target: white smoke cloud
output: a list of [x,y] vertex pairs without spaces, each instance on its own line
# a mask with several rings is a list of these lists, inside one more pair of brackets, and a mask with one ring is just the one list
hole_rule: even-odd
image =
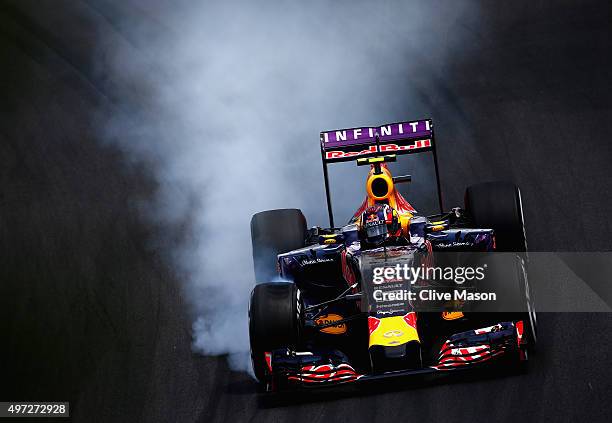
[[[145,17],[131,20],[127,14],[120,22],[128,26],[129,42],[120,41],[104,47],[113,51],[109,59],[126,94],[116,100],[124,111],[107,123],[107,133],[134,161],[147,160],[155,164],[155,176],[159,186],[157,200],[144,209],[155,222],[176,223],[190,216],[190,236],[172,251],[173,264],[185,280],[184,292],[194,310],[193,334],[195,351],[205,354],[229,354],[234,369],[248,370],[247,303],[254,283],[249,224],[252,214],[265,209],[295,207],[303,210],[310,224],[326,225],[326,212],[318,140],[319,130],[381,123],[429,115],[421,93],[424,65],[433,60],[431,48],[446,39],[446,33],[434,20],[436,7],[419,2],[320,1],[238,2],[169,2],[158,0],[154,2],[128,2],[129,7],[139,7]],[[363,179],[354,180],[355,171],[336,174],[348,183],[334,186],[336,214],[347,218],[361,200]],[[434,73],[436,67],[424,66]]]

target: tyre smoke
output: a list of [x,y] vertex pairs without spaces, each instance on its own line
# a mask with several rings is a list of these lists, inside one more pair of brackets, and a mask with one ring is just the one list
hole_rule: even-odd
[[[115,76],[117,113],[106,124],[106,138],[120,146],[132,163],[152,163],[158,187],[155,202],[142,207],[148,218],[161,228],[180,228],[187,217],[187,235],[171,247],[161,241],[158,247],[170,249],[173,266],[185,282],[184,293],[193,311],[193,350],[209,355],[227,354],[233,369],[249,370],[247,314],[249,295],[254,283],[249,224],[251,216],[258,211],[276,208],[302,208],[310,226],[327,224],[318,139],[319,130],[383,123],[430,116],[433,101],[426,93],[433,81],[441,78],[448,56],[463,46],[458,35],[449,36],[456,15],[467,12],[455,2],[436,3],[396,1],[378,3],[363,1],[195,2],[158,0],[151,2],[128,1],[118,7],[117,16],[111,17],[124,36],[103,35],[102,56]],[[353,164],[335,167],[331,172],[336,221],[344,222],[361,203],[366,172]],[[162,22],[147,17],[162,16]],[[151,16],[146,9],[158,8]]]

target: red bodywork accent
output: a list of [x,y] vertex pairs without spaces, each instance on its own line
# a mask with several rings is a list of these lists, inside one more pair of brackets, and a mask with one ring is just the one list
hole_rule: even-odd
[[517,340],[519,347],[521,344],[523,339],[524,327],[523,321],[517,321],[515,325],[517,333]]
[[300,373],[295,376],[290,376],[286,379],[307,383],[345,382],[352,382],[362,377],[363,375],[357,373],[350,364],[342,363],[337,366],[334,366],[330,364],[318,365],[311,365],[302,367]]
[[502,347],[498,350],[491,350],[490,345],[483,345],[459,348],[455,347],[447,341],[443,345],[441,348],[438,360],[438,364],[432,367],[438,370],[449,370],[453,368],[487,361],[504,353],[506,349]]
[[416,209],[414,209],[412,205],[398,192],[395,192],[397,209],[398,213],[403,213],[408,212],[412,214],[416,213]]
[[[438,364],[431,367],[437,370],[450,370],[457,367],[469,365],[484,362],[507,352],[507,346],[503,345],[493,348],[488,343],[467,347],[455,346],[449,339],[441,346],[438,358]],[[497,324],[491,326],[474,330],[475,334],[493,333],[501,330],[501,325]],[[518,332],[522,333],[523,322],[519,321],[516,325],[517,334],[517,339],[522,337]]]
[[418,328],[416,327],[417,321],[417,316],[415,312],[409,312],[403,316],[403,318],[408,325],[416,330]]
[[269,371],[272,372],[272,356],[271,352],[265,352],[264,354],[266,363]]
[[380,319],[370,316],[368,318],[368,326],[370,336],[376,329],[377,329],[380,324]]
[[502,354],[505,354],[503,350],[492,352],[488,350],[484,350],[480,353],[469,356],[463,357],[450,357],[440,360],[439,364],[432,367],[438,370],[450,370],[453,368],[482,362],[487,361]]

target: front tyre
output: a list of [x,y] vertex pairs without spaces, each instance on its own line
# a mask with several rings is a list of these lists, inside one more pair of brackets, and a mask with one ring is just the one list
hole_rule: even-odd
[[285,347],[296,348],[299,341],[303,325],[303,305],[299,291],[294,283],[265,283],[256,285],[252,292],[249,310],[249,329],[251,356],[254,373],[258,381],[263,384],[271,383],[269,363],[265,354],[275,349]]
[[529,350],[534,351],[537,339],[537,318],[532,295],[527,278],[527,243],[523,215],[522,201],[519,188],[510,182],[503,182],[497,181],[477,184],[467,187],[465,194],[465,209],[476,227],[486,229],[493,229],[495,234],[496,252],[510,252],[517,255],[516,260],[511,256],[494,257],[498,261],[508,260],[511,262],[501,267],[505,273],[499,280],[506,278],[511,280],[504,280],[506,286],[499,289],[510,289],[519,294],[520,298],[514,304],[522,304],[523,311],[519,318],[525,322],[525,333],[527,337]]

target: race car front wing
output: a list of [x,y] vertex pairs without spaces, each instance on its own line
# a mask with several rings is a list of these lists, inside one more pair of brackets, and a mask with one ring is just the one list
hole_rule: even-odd
[[493,362],[503,357],[517,357],[517,360],[527,360],[523,350],[523,321],[517,322],[501,322],[491,326],[459,333],[450,336],[442,345],[438,354],[436,363],[421,368],[402,370],[373,374],[361,373],[352,366],[346,354],[338,350],[330,349],[297,352],[284,348],[266,353],[268,368],[271,379],[270,390],[276,390],[280,384],[287,387],[302,388],[334,385],[395,377],[469,369]]

